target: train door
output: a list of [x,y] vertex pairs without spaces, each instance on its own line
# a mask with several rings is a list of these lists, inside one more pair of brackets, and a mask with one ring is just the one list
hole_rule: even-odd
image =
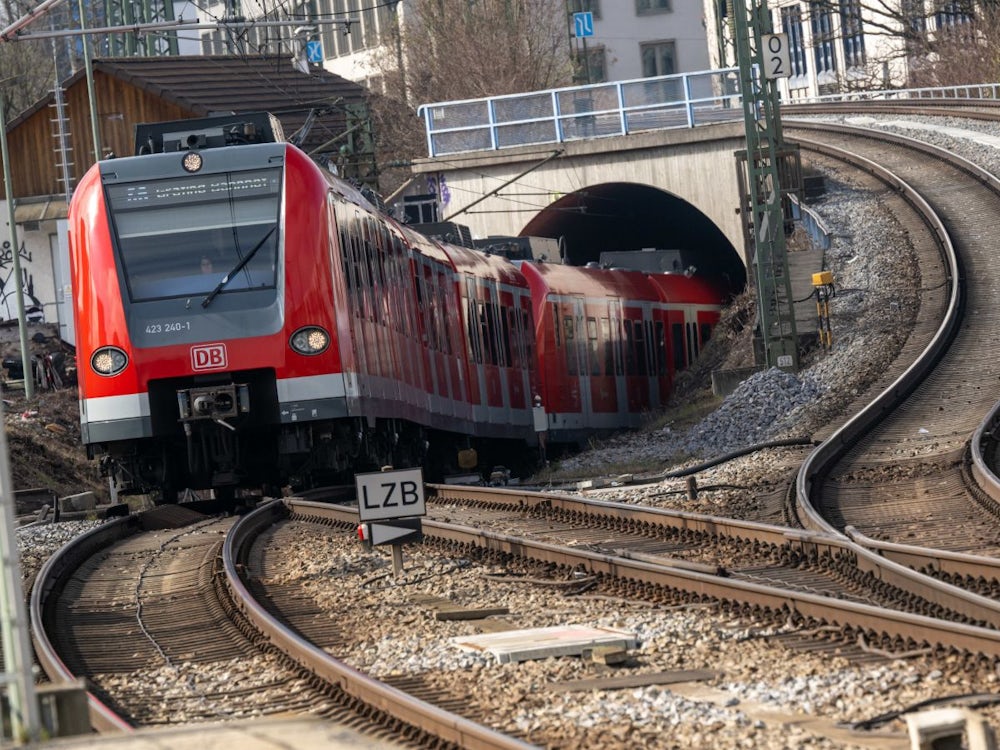
[[[587,354],[590,377],[590,396],[594,415],[614,414],[618,408],[613,352],[610,346],[610,319],[607,306],[597,304],[588,309],[585,321]],[[606,422],[598,416],[599,421]]]
[[492,409],[502,408],[504,404],[505,384],[505,370],[510,360],[509,347],[509,337],[505,336],[506,319],[501,308],[499,290],[495,284],[489,283],[482,287],[482,296],[477,304],[478,316],[483,346],[483,369],[485,388],[485,405]]
[[451,399],[458,415],[460,406],[465,407],[470,401],[467,382],[467,371],[464,361],[465,346],[462,337],[462,315],[461,306],[455,302],[456,288],[453,275],[439,268],[436,273],[437,288],[435,294],[435,300],[439,303],[437,320],[438,330],[438,339],[441,343],[441,351],[443,356],[445,391]]
[[[465,334],[466,334],[469,373],[467,382],[469,402],[475,407],[483,404],[486,385],[485,380],[485,371],[483,367],[484,355],[484,346],[480,316],[480,301],[478,297],[478,291],[475,278],[466,277],[464,287]],[[477,412],[473,412],[478,416],[482,416]]]
[[648,344],[649,333],[647,329],[648,315],[647,305],[625,308],[623,318],[625,358],[625,375],[627,395],[628,412],[633,415],[642,413],[650,407],[650,390],[651,386],[649,370],[650,360]]
[[526,324],[525,309],[530,309],[530,296],[516,288],[511,294],[511,304],[504,306],[501,311],[505,323],[506,337],[509,342],[508,355],[507,386],[506,384],[507,404],[510,409],[522,410],[528,407],[530,392],[530,384],[528,377],[530,359],[527,344],[527,333],[529,328]]
[[553,402],[551,406],[546,405],[546,409],[553,413],[559,413],[567,428],[574,428],[581,425],[580,416],[583,410],[583,404],[580,374],[581,369],[578,345],[576,303],[573,299],[559,298],[552,301],[552,321],[555,345],[553,356],[546,358],[547,382],[549,386],[549,401]]
[[421,354],[426,374],[425,391],[431,396],[431,412],[452,414],[452,406],[448,400],[447,378],[445,374],[445,364],[442,349],[442,342],[438,340],[439,327],[437,318],[440,313],[438,309],[440,296],[435,286],[435,274],[430,261],[422,256],[417,256],[415,277],[417,293],[420,330]]
[[667,327],[664,311],[658,311],[652,323],[653,338],[652,338],[656,371],[657,397],[659,405],[666,404],[670,396],[673,379],[669,367],[666,334]]
[[624,367],[625,361],[623,343],[623,326],[621,300],[617,298],[608,300],[608,328],[609,334],[607,339],[605,357],[605,368],[611,367],[614,385],[615,411],[620,415],[627,411],[628,397],[626,380],[624,376]]

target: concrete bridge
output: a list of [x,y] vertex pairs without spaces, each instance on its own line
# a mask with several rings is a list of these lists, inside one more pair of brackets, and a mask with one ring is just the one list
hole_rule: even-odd
[[601,252],[650,248],[682,250],[685,267],[693,265],[700,271],[715,271],[741,279],[745,271],[745,245],[739,207],[737,152],[746,148],[742,121],[730,119],[725,122],[678,129],[648,130],[636,133],[452,154],[426,159],[413,166],[417,185],[440,196],[440,220],[468,225],[474,237],[507,236],[537,236],[561,239],[563,257],[576,265],[598,259]]

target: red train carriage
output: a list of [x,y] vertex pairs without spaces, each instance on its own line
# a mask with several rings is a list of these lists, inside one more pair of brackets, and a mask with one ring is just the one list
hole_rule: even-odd
[[549,264],[522,263],[521,270],[531,286],[539,354],[541,394],[549,418],[549,439],[554,442],[580,443],[597,431],[639,426],[644,416],[667,402],[674,372],[688,365],[709,337],[725,300],[726,292],[706,281],[671,274],[647,275],[641,272],[572,267]]
[[301,486],[348,480],[353,473],[389,464],[399,467],[423,465],[434,479],[479,452],[483,468],[528,455],[524,443],[534,443],[532,396],[540,393],[551,415],[552,440],[578,440],[595,430],[634,426],[642,414],[666,401],[672,369],[691,360],[713,324],[721,298],[693,280],[525,263],[520,269],[503,258],[435,242],[387,219],[351,187],[322,170],[297,148],[281,141],[266,114],[141,126],[136,135],[143,155],[101,162],[89,171],[75,192],[70,211],[70,245],[76,320],[82,437],[91,456],[100,456],[114,493],[160,491],[168,501],[183,487],[228,491],[289,483]]
[[232,126],[215,118],[210,128],[196,122],[167,123],[153,130],[151,154],[99,163],[85,176],[73,199],[70,234],[79,355],[90,364],[80,376],[82,434],[91,456],[100,455],[115,491],[137,492],[160,488],[169,500],[180,487],[236,488],[282,483],[315,484],[386,464],[412,466],[433,458],[442,471],[450,465],[455,432],[463,436],[460,447],[473,446],[476,440],[532,437],[528,396],[532,389],[533,357],[529,298],[524,280],[508,262],[461,248],[445,248],[385,220],[353,189],[324,172],[296,148],[280,142],[230,145],[248,140],[242,118]]

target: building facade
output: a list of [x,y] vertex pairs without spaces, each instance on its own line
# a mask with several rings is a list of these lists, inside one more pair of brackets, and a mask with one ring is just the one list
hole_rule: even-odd
[[[695,0],[565,0],[567,38],[566,53],[578,62],[576,83],[598,83],[705,70],[711,65],[703,9]],[[254,27],[238,40],[216,29],[202,33],[204,52],[217,54],[244,49],[272,54],[295,53],[305,41],[319,42],[321,61],[311,60],[336,75],[377,88],[379,82],[372,60],[380,52],[395,52],[382,46],[394,40],[398,24],[405,28],[408,14],[412,18],[414,0],[399,0],[396,4],[382,0],[310,0],[288,5],[270,5],[263,0],[226,0],[205,5],[207,16],[214,21],[234,14],[244,18],[281,20],[291,17],[302,19],[304,28],[313,23],[315,30],[296,39],[295,28]],[[574,18],[577,13],[591,13],[587,26]]]
[[[857,0],[771,0],[767,5],[774,33],[786,34],[791,68],[790,76],[779,83],[786,101],[863,90],[881,90],[911,86],[914,72],[927,62],[927,42],[945,29],[960,27],[973,20],[966,0],[889,0],[873,3]],[[704,7],[706,23],[712,31],[713,39],[708,48],[711,68],[733,67],[737,62],[733,37],[732,0],[707,0]]]

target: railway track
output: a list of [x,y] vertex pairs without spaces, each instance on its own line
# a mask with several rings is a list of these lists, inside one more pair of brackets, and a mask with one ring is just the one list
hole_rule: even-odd
[[[922,254],[921,312],[912,338],[923,349],[912,365],[886,390],[831,436],[805,462],[798,479],[798,500],[803,523],[814,528],[842,532],[851,527],[864,536],[885,541],[989,557],[1000,553],[995,504],[971,477],[987,477],[991,472],[982,463],[975,474],[969,469],[969,441],[997,400],[991,385],[1000,375],[997,352],[991,345],[1000,314],[992,302],[995,292],[990,270],[994,264],[990,225],[1000,211],[1000,180],[964,160],[903,137],[836,126],[793,123],[788,132],[808,147],[829,153],[835,148],[905,177],[905,189],[925,202],[937,218],[943,254],[937,259],[929,249]],[[971,224],[978,231],[956,231]]]
[[[207,518],[186,508],[168,506],[103,525],[67,546],[45,564],[32,591],[31,613],[36,653],[48,677],[54,681],[87,678],[92,726],[102,731],[131,731],[134,727],[225,720],[291,713],[316,716],[351,726],[373,738],[388,737],[419,747],[431,743],[470,748],[524,748],[525,743],[461,718],[364,675],[335,660],[288,627],[274,620],[243,586],[233,552],[232,518]],[[301,599],[292,591],[282,598],[291,618],[302,623]]]

